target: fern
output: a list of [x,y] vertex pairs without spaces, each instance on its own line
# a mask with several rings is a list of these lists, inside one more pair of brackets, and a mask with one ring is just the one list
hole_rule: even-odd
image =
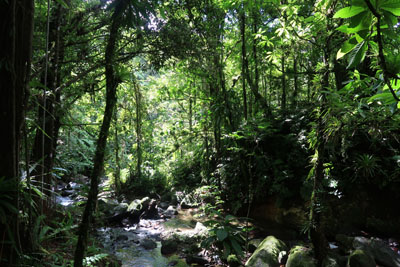
[[103,253],[99,253],[101,254],[98,254],[86,257],[83,262],[84,264],[84,266],[90,267],[94,267],[95,265],[95,264],[108,257],[110,255]]

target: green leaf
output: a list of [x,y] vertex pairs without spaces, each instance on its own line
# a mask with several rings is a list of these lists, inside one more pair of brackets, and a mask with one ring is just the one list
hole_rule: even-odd
[[225,221],[229,222],[235,220],[236,218],[236,217],[232,215],[228,215],[225,217]]
[[223,242],[224,249],[223,253],[225,254],[223,255],[226,260],[230,254],[231,250],[231,249],[230,245],[226,242]]
[[337,59],[339,59],[341,58],[355,48],[357,44],[356,38],[352,38],[349,40],[345,41],[339,51],[337,53]]
[[217,237],[219,241],[223,241],[228,236],[228,232],[224,229],[218,229],[216,232]]
[[396,16],[400,16],[400,8],[383,7],[382,7],[380,8],[382,9],[390,12]]
[[396,16],[400,16],[400,1],[396,0],[390,0],[383,2],[384,3],[379,6],[382,9],[390,12]]
[[349,18],[359,14],[367,9],[364,8],[366,7],[354,6],[349,6],[351,7],[346,7],[339,10],[333,17],[334,18]]
[[386,104],[391,104],[395,102],[395,100],[390,92],[387,92],[383,93],[377,94],[369,98],[368,101],[370,103],[376,100],[384,102]]
[[367,48],[367,42],[365,41],[360,42],[362,43],[357,44],[357,45],[350,53],[350,58],[349,63],[347,67],[347,69],[355,67],[364,59]]
[[231,243],[233,248],[238,255],[242,255],[243,251],[241,247],[237,241],[233,238],[230,238]]
[[67,10],[68,6],[65,2],[66,1],[60,0],[56,0],[57,2],[65,8],[66,8]]

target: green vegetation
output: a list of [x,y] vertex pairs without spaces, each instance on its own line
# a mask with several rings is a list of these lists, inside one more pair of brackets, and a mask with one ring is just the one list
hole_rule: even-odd
[[[319,267],[328,254],[328,240],[344,229],[361,229],[381,235],[400,235],[398,210],[400,183],[400,2],[396,0],[286,0],[111,0],[9,0],[0,2],[1,37],[0,52],[0,84],[2,95],[0,106],[1,139],[0,154],[0,266],[17,266],[43,264],[48,266],[92,266],[117,264],[94,239],[92,230],[120,218],[112,216],[120,203],[148,197],[168,204],[200,208],[209,234],[202,246],[218,255],[223,263],[240,264],[246,261],[251,218],[257,217],[261,226],[267,219],[293,228],[289,210],[304,212],[309,222],[291,229],[313,244],[315,258]],[[63,208],[56,200],[74,195],[74,204]],[[135,221],[142,217],[120,213],[121,217]],[[99,197],[114,208],[99,208]],[[365,257],[355,253],[350,260]]]

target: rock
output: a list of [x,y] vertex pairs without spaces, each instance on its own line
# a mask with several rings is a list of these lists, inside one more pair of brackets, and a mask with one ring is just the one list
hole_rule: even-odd
[[248,260],[244,266],[251,267],[255,267],[259,266],[272,267],[279,266],[278,258],[280,251],[286,251],[287,248],[284,242],[275,238],[274,236],[269,236],[263,240],[253,254]]
[[354,237],[352,245],[354,249],[369,250],[370,248],[370,240],[368,238],[362,237]]
[[161,241],[161,252],[163,255],[167,255],[175,253],[177,250],[178,245],[176,241],[173,239],[166,239]]
[[147,209],[150,202],[151,201],[149,197],[146,197],[142,199],[141,200],[137,199],[131,202],[128,207],[127,211],[133,214],[138,213],[140,213]]
[[157,201],[155,199],[151,199],[151,200],[148,206],[147,210],[143,211],[145,212],[143,217],[147,219],[157,219],[159,217],[157,207]]
[[169,206],[165,212],[165,214],[164,212],[165,217],[170,218],[173,216],[178,214],[178,212],[173,206]]
[[144,239],[140,241],[140,245],[146,249],[147,250],[155,249],[157,246],[156,242],[150,239]]
[[323,260],[322,265],[322,267],[338,267],[343,266],[339,264],[339,260],[337,258],[330,255],[329,255]]
[[392,267],[400,267],[400,255],[393,251],[390,246],[380,239],[376,238],[368,239],[364,237],[355,237],[353,243],[354,249],[362,250],[371,257],[374,258],[375,262],[382,265]]
[[391,249],[388,244],[386,244],[383,240],[376,238],[374,238],[370,240],[370,246],[372,253],[373,256],[376,262],[377,263],[385,266],[394,267],[400,267],[400,255]]
[[335,237],[335,239],[339,245],[339,247],[344,248],[345,252],[346,251],[350,250],[353,246],[353,242],[354,238],[353,237],[349,237],[343,234],[337,234]]
[[290,250],[289,256],[286,265],[286,267],[312,267],[317,266],[316,261],[311,255],[311,250],[312,249],[301,246],[296,246]]
[[123,213],[127,211],[129,205],[126,203],[119,203],[118,205],[113,208],[113,210],[114,214],[118,214]]
[[240,260],[238,259],[236,255],[229,255],[227,259],[227,264],[228,262],[229,267],[239,267],[241,264]]
[[356,249],[358,250],[353,251],[349,257],[348,259],[347,266],[350,267],[375,267],[376,265],[374,259],[362,250]]
[[158,206],[164,210],[168,208],[169,206],[170,205],[166,202],[160,202]]
[[194,229],[195,234],[201,236],[206,236],[208,234],[208,230],[207,227],[202,224],[203,223],[197,222]]
[[285,265],[287,263],[288,257],[287,252],[285,251],[281,251],[280,253],[279,251],[278,260],[279,264],[281,265]]
[[201,256],[193,255],[188,255],[186,258],[186,260],[187,264],[191,265],[192,264],[200,265],[201,266],[209,263],[208,262],[208,261],[202,257]]

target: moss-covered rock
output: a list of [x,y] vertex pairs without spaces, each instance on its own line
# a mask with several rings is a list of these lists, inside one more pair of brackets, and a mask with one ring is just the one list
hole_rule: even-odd
[[240,260],[238,259],[236,255],[229,255],[227,259],[228,266],[231,267],[239,267],[241,264]]
[[301,246],[297,246],[293,248],[290,251],[287,263],[286,262],[286,267],[313,267],[318,265],[316,265],[316,261],[312,256],[312,250],[309,248]]
[[269,236],[264,239],[253,254],[245,264],[246,267],[254,267],[258,266],[273,267],[279,266],[278,258],[279,252],[287,250],[287,247],[283,241],[277,239],[273,236]]
[[337,234],[335,237],[336,240],[340,247],[344,249],[344,250],[348,250],[352,249],[353,245],[354,238],[352,237],[347,236],[343,234]]
[[322,265],[322,267],[340,267],[341,265],[339,263],[339,259],[336,257],[329,255],[323,260]]
[[150,198],[148,197],[146,197],[142,199],[141,200],[137,199],[131,202],[128,207],[127,211],[132,214],[134,214],[139,213],[147,208],[150,202]]
[[353,251],[349,257],[348,259],[347,266],[350,267],[374,267],[377,265],[376,264],[373,258],[362,250],[356,249],[358,250]]
[[161,243],[161,252],[163,255],[167,255],[172,254],[176,252],[178,248],[178,244],[176,240],[173,238],[169,238],[171,239],[162,240]]

